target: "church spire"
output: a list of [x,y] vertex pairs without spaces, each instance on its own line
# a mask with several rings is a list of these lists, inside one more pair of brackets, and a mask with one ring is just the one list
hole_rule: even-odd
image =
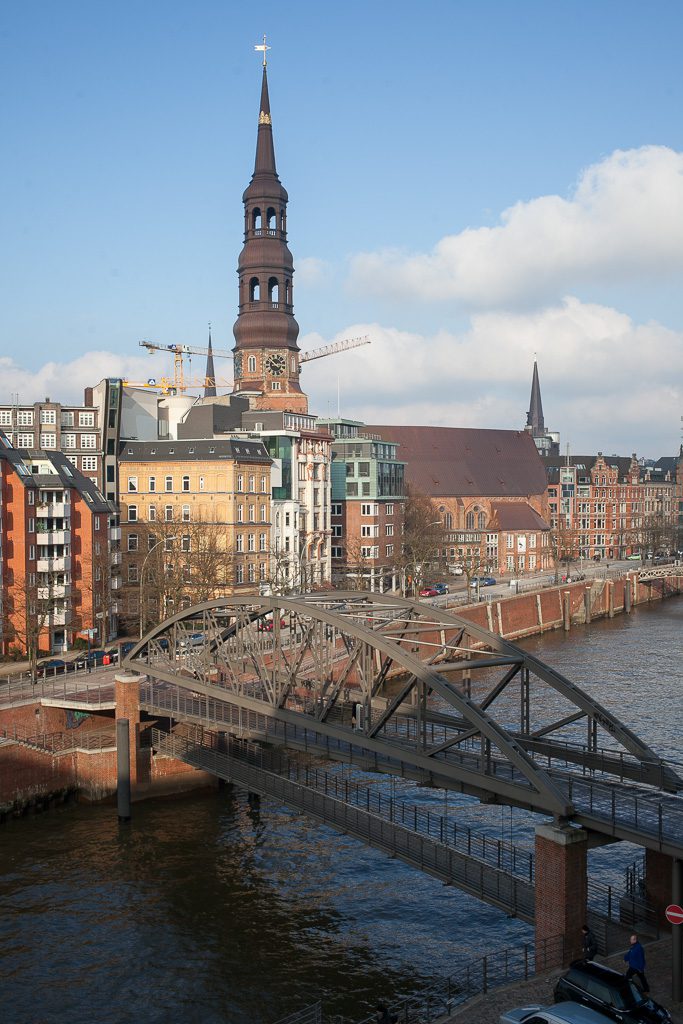
[[538,437],[544,436],[545,431],[544,420],[538,371],[537,362],[535,359],[534,363],[530,403],[530,407],[527,416],[527,429],[530,428],[531,436]]
[[216,397],[216,385],[211,336],[211,324],[209,324],[208,347],[205,378],[204,398]]
[[308,403],[299,383],[299,349],[297,343],[299,328],[293,314],[293,259],[287,243],[287,193],[279,179],[276,168],[266,64],[267,45],[264,38],[263,44],[256,47],[264,55],[254,171],[249,184],[243,195],[244,211],[244,243],[238,262],[239,288],[238,317],[233,328],[236,344],[234,350],[234,393],[248,398],[251,408],[306,412]]

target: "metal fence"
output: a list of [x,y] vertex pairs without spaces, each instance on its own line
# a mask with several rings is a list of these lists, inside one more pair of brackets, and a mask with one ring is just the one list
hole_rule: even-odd
[[291,1014],[286,1017],[280,1019],[276,1024],[322,1024],[322,1003],[319,1001],[300,1011]]

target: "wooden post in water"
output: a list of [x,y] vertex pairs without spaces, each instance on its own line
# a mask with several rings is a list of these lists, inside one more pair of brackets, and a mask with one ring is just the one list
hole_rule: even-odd
[[584,594],[585,624],[591,624],[591,590],[590,586],[585,589]]
[[571,627],[571,609],[570,605],[571,595],[569,591],[563,591],[563,627],[564,631],[570,631]]
[[630,614],[632,606],[631,579],[630,574],[624,579],[624,611],[626,614]]
[[614,617],[614,584],[612,580],[607,581],[608,605],[608,616],[610,619]]
[[130,765],[129,720],[124,718],[119,718],[116,723],[117,771],[117,805],[119,822],[129,822],[131,817],[131,790]]

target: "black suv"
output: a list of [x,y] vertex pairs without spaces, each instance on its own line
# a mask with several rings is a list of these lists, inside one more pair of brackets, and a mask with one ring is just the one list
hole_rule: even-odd
[[575,961],[567,973],[560,978],[554,990],[555,1003],[568,1000],[578,1002],[624,1024],[669,1024],[671,1017],[668,1011],[648,996],[644,996],[634,982],[618,972],[593,961]]

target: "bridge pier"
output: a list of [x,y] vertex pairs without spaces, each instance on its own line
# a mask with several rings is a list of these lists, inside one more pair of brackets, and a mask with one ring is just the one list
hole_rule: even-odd
[[115,674],[115,701],[116,705],[115,714],[116,722],[126,719],[128,723],[129,747],[129,772],[130,784],[133,788],[141,781],[140,744],[140,683],[147,678],[133,673],[124,672]]
[[[551,823],[536,827],[535,852],[535,939],[538,962],[544,962],[546,967],[567,965],[580,956],[582,947],[581,927],[586,922],[587,894],[587,862],[588,834],[585,830]],[[563,941],[554,947],[559,936]]]

